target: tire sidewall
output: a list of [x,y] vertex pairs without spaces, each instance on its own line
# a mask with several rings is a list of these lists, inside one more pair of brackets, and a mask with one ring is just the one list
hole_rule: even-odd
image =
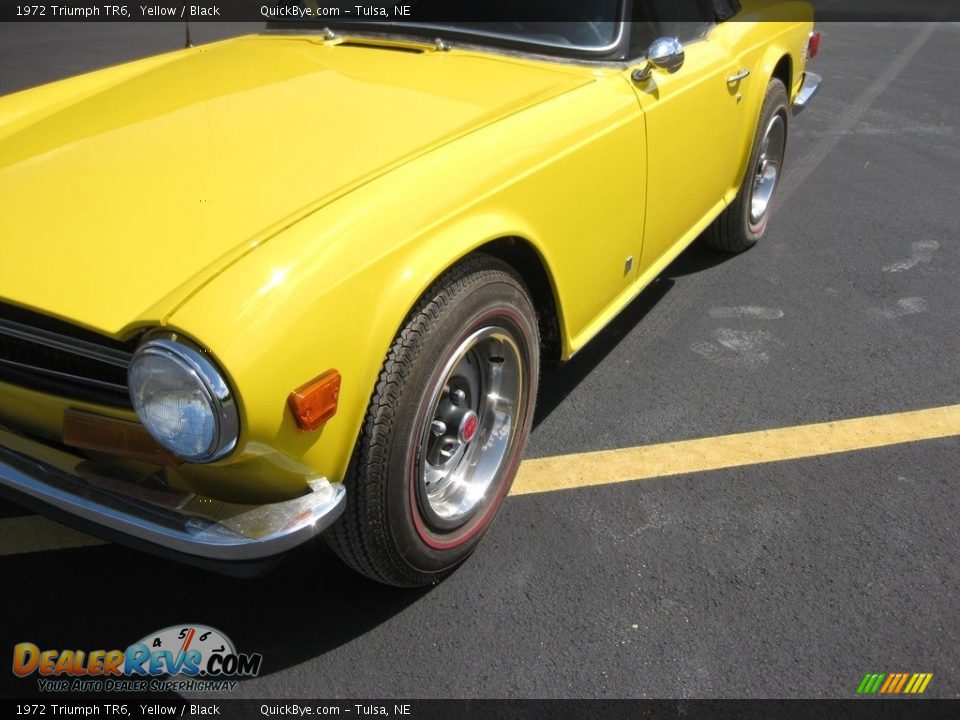
[[[496,518],[519,466],[532,422],[538,381],[539,342],[534,311],[522,287],[509,276],[505,275],[458,295],[439,320],[426,335],[398,398],[395,435],[390,439],[386,467],[386,512],[394,546],[405,564],[418,573],[443,573],[470,555]],[[417,502],[421,438],[432,413],[430,390],[440,382],[447,362],[465,340],[476,331],[492,324],[508,330],[519,348],[525,376],[522,392],[523,408],[507,454],[490,490],[494,495],[491,503],[482,507],[461,528],[446,534],[433,533],[425,524]]]

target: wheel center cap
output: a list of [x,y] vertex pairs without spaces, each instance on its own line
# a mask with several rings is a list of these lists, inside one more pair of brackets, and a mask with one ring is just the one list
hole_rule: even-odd
[[459,439],[463,443],[467,443],[473,440],[476,435],[479,423],[477,414],[473,410],[469,410],[464,415],[461,421],[458,432]]

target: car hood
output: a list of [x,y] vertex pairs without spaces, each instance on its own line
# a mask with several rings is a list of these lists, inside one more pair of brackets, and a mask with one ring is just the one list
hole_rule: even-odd
[[162,319],[202,284],[242,255],[300,218],[399,165],[489,123],[590,81],[589,73],[563,67],[468,52],[443,52],[429,46],[374,46],[365,41],[325,41],[317,36],[257,35],[186,50],[0,98],[0,299],[61,317],[101,332],[121,336],[137,325]]

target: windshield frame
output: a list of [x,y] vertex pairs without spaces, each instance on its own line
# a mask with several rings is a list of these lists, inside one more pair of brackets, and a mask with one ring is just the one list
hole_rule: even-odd
[[482,31],[466,26],[461,29],[454,26],[434,23],[325,20],[321,21],[285,20],[266,22],[267,31],[284,31],[288,32],[329,30],[338,35],[351,36],[384,36],[395,38],[414,39],[431,43],[438,39],[455,46],[458,41],[471,46],[533,53],[542,56],[601,61],[621,60],[625,57],[628,38],[626,27],[631,0],[617,0],[617,6],[614,39],[605,46],[581,46],[526,39],[518,36]]

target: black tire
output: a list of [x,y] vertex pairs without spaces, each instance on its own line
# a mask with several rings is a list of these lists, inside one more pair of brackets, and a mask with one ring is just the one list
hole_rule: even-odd
[[[400,587],[416,587],[440,582],[472,553],[495,519],[519,467],[532,422],[539,371],[539,335],[536,314],[525,285],[510,266],[488,255],[476,254],[448,271],[432,285],[413,309],[389,351],[376,384],[347,475],[347,505],[342,516],[325,535],[329,545],[344,562],[373,580]],[[479,501],[476,492],[466,495],[464,517],[460,517],[455,487],[481,481],[491,477]],[[482,456],[495,471],[481,475],[476,460]],[[516,403],[501,403],[511,387],[516,388]],[[453,500],[447,498],[436,490],[443,487]],[[440,433],[438,426],[457,425]],[[444,477],[439,468],[453,468]],[[486,392],[498,382],[497,392]],[[508,432],[498,423],[508,422]],[[514,376],[523,378],[511,385]]]
[[[707,242],[716,249],[732,253],[740,253],[753,247],[766,231],[776,190],[782,175],[782,167],[789,126],[789,113],[788,98],[785,86],[779,79],[774,78],[770,82],[765,94],[745,176],[735,201],[725,209],[711,226],[706,235]],[[783,146],[781,150],[777,175],[764,213],[758,220],[753,217],[752,206],[755,190],[754,186],[761,163],[761,151],[770,126],[778,117],[783,124]]]

